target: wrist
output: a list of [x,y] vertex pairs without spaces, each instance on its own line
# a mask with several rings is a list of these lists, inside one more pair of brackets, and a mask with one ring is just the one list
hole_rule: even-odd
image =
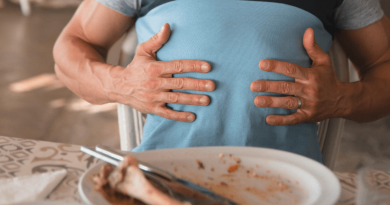
[[123,72],[125,68],[121,66],[110,66],[107,70],[106,74],[104,77],[104,83],[102,86],[105,93],[106,99],[110,102],[118,102],[118,86],[124,87],[123,86],[123,80],[124,76]]
[[339,113],[337,117],[349,119],[354,115],[356,108],[361,102],[361,98],[363,90],[363,86],[361,82],[360,81],[356,82],[352,82],[354,83],[346,82],[341,83],[341,87],[340,91],[341,91],[339,95],[341,96],[339,103],[338,108]]

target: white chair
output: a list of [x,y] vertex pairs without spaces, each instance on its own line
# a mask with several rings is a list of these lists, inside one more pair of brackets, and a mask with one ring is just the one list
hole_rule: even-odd
[[[121,150],[128,151],[139,145],[143,134],[143,128],[145,115],[134,109],[129,106],[122,104],[118,103],[117,107],[119,128],[120,134],[120,140]],[[120,65],[126,67],[130,63],[134,56],[136,48],[138,44],[136,32],[134,27],[130,29],[122,44],[119,62]]]
[[[145,116],[138,111],[126,105],[118,104],[117,108],[118,110],[118,116],[120,135],[120,139],[121,149],[124,151],[128,151],[139,145],[142,137],[142,129],[144,124]],[[333,118],[335,119],[328,119],[318,123],[318,137],[321,150],[325,163],[328,168],[333,169],[337,158],[344,126],[345,119]],[[333,67],[339,80],[343,82],[348,82],[349,80],[348,59],[336,38],[329,53],[332,60]],[[135,49],[137,44],[135,29],[133,28],[127,36],[123,44],[121,53],[120,64],[123,66],[127,66],[131,61],[135,53]]]
[[28,16],[29,16],[31,12],[30,3],[29,5],[29,0],[19,0],[21,8],[23,15]]
[[[339,118],[332,118],[323,121],[319,123],[318,130],[318,136],[321,152],[323,156],[324,160],[326,166],[332,170],[333,170],[335,165],[339,150],[344,127],[345,119]],[[341,46],[336,38],[330,50],[329,54],[331,58],[333,67],[336,74],[338,78],[341,82],[350,82],[349,71],[351,64]]]

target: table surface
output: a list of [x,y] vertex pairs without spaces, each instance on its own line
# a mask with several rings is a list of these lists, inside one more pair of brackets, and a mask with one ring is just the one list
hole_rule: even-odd
[[[70,202],[76,202],[83,203],[78,193],[77,187],[79,179],[85,170],[99,162],[98,160],[80,151],[80,145],[75,145],[51,142],[0,136],[0,178],[7,178],[24,175],[39,173],[61,169],[67,169],[67,176],[53,192],[48,196],[47,200],[52,200]],[[338,205],[355,205],[354,199],[356,190],[356,174],[334,172],[340,181],[342,188],[342,193]]]

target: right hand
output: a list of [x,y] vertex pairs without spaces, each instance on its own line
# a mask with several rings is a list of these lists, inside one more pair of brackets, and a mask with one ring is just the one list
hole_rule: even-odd
[[109,70],[108,77],[110,81],[110,88],[106,91],[110,99],[117,102],[128,105],[143,113],[150,114],[155,114],[168,119],[185,122],[191,122],[195,120],[195,114],[188,112],[180,112],[172,110],[166,107],[166,103],[205,106],[209,104],[210,100],[208,96],[204,95],[187,94],[176,92],[171,92],[171,89],[180,90],[212,91],[216,88],[214,82],[210,80],[186,78],[184,77],[172,78],[173,74],[189,72],[193,72],[206,73],[210,71],[211,67],[209,63],[197,60],[178,60],[165,62],[156,60],[156,53],[168,40],[170,36],[170,26],[166,23],[159,32],[147,41],[141,44],[138,48],[132,62],[126,68],[120,67],[113,67]]

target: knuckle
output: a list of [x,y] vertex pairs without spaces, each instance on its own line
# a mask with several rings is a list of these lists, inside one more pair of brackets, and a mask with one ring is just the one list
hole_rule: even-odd
[[196,81],[194,81],[190,84],[192,84],[192,89],[195,90],[199,90],[200,86],[200,82],[195,80]]
[[327,62],[331,62],[331,59],[329,55],[327,54],[323,56],[323,61]]
[[142,94],[141,100],[148,102],[155,102],[157,99],[152,94],[145,92],[140,93]]
[[154,90],[158,89],[161,83],[159,80],[151,79],[146,79],[148,80],[144,80],[142,84],[144,88],[146,88],[148,90]]
[[317,72],[313,72],[313,77],[316,83],[320,78],[320,74]]
[[295,74],[297,72],[297,68],[294,64],[290,63],[287,63],[286,67],[285,70],[286,68],[286,73],[291,74]]
[[151,63],[149,63],[146,68],[145,71],[146,74],[151,75],[157,75],[161,73],[163,69],[163,66],[157,63],[153,62]]
[[179,61],[175,61],[173,67],[174,65],[174,70],[176,73],[180,73],[183,72],[184,66],[184,62],[181,60],[177,60]]
[[200,68],[200,64],[196,62],[191,62],[188,66],[188,68],[190,71],[195,72]]
[[179,100],[179,95],[175,93],[169,93],[168,96],[168,101],[172,103],[177,103]]
[[284,82],[283,84],[282,82],[279,88],[280,93],[285,94],[290,92],[291,90],[291,85],[288,83]]
[[291,120],[291,124],[298,124],[299,123],[299,119],[298,118],[294,118]]
[[152,41],[158,41],[159,37],[159,36],[160,35],[156,34],[154,35],[149,39]]
[[156,109],[157,105],[156,107],[154,104],[145,104],[144,106],[146,109],[147,110],[152,113],[153,113],[157,114]]
[[175,88],[179,89],[183,89],[184,87],[184,83],[185,85],[184,80],[183,78],[175,78],[173,82]]
[[[264,91],[270,91],[271,89],[271,84],[269,83],[263,83],[266,85],[260,87],[264,87]],[[261,89],[260,91],[262,91]]]
[[294,104],[295,104],[293,100],[291,99],[287,99],[287,101],[285,103],[285,107],[288,109],[293,109],[294,108]]
[[308,88],[307,89],[306,87],[305,92],[308,96],[312,97],[316,95],[316,90],[312,87]]
[[168,113],[166,112],[167,111],[161,108],[163,107],[159,106],[154,106],[154,113],[155,113],[160,116],[166,118],[168,117]]

